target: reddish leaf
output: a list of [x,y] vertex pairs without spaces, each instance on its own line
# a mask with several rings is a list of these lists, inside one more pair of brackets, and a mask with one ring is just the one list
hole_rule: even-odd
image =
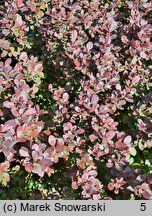
[[93,134],[91,134],[90,136],[89,134],[89,138],[91,141],[95,141],[98,137]]
[[111,192],[114,188],[114,184],[113,184],[110,182],[107,187],[108,187],[108,188]]
[[81,169],[84,169],[85,167],[85,162],[81,160],[82,161],[78,161],[77,164]]
[[23,162],[23,164],[25,168],[26,171],[28,172],[32,172],[33,170],[33,165],[32,164],[28,162],[27,164],[27,162]]
[[74,63],[76,67],[80,67],[80,62],[76,60],[74,60]]
[[76,181],[73,181],[71,185],[72,189],[76,190],[77,188],[78,190],[78,185]]
[[85,130],[81,128],[80,128],[74,132],[78,135],[81,134],[82,134],[86,131]]
[[74,147],[75,146],[67,146],[66,150],[67,148],[67,152],[68,150],[69,152],[73,151]]
[[32,130],[34,131],[30,131],[26,134],[30,137],[37,137],[38,136],[40,132],[37,130]]
[[85,182],[88,180],[89,176],[87,172],[83,172],[85,173],[82,175],[82,181]]
[[98,125],[94,124],[93,123],[92,127],[97,133],[99,130],[99,129]]
[[51,146],[55,146],[56,142],[56,138],[54,136],[50,135],[48,139],[48,141]]
[[33,94],[37,93],[39,91],[38,87],[34,86],[30,89],[33,91]]
[[139,48],[140,46],[140,42],[141,41],[137,40],[133,42],[133,44],[135,48]]
[[16,0],[16,5],[19,9],[22,5],[23,0]]
[[74,108],[76,112],[80,112],[82,110],[77,106]]
[[112,72],[108,71],[104,73],[104,77],[108,77],[112,74],[110,73]]
[[43,133],[48,136],[49,136],[51,132],[48,130],[44,130]]
[[31,11],[36,12],[36,8],[37,10],[36,6],[31,4],[29,7]]
[[110,131],[106,133],[106,137],[110,140],[115,136],[116,132],[114,131]]
[[51,93],[53,93],[53,85],[51,84],[49,84],[48,88]]
[[24,128],[25,130],[24,126],[18,126],[16,132],[18,138],[22,137],[23,136]]
[[73,126],[71,122],[67,122],[67,124],[68,128],[72,131],[73,130]]
[[3,112],[0,108],[0,116],[3,116]]

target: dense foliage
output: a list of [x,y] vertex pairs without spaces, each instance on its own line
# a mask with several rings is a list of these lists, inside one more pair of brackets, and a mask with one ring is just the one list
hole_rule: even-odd
[[0,199],[30,199],[34,190],[46,199],[50,193],[51,199],[63,198],[68,199],[152,199],[152,94],[151,90],[152,86],[151,78],[152,72],[152,2],[148,0],[134,0],[130,1],[116,0],[111,1],[91,0],[1,0],[0,5],[0,117]]

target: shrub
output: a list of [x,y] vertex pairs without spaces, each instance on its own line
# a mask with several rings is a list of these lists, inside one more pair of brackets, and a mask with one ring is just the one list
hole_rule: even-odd
[[[26,172],[32,175],[30,182],[37,181],[41,182],[47,193],[53,190],[57,191],[59,197],[69,199],[152,199],[152,177],[152,159],[151,155],[152,151],[151,110],[152,99],[151,88],[151,61],[152,55],[151,32],[152,26],[151,21],[152,4],[150,0],[123,1],[119,0],[108,1],[90,0],[78,1],[70,0],[41,0],[16,1],[9,0],[0,2],[1,31],[0,36],[1,57],[0,66],[0,122],[0,148],[1,160],[0,183],[5,187],[10,187],[14,179],[12,170],[19,166],[16,172]],[[35,189],[33,182],[30,189],[40,190],[39,186]],[[23,187],[29,183],[23,183]]]

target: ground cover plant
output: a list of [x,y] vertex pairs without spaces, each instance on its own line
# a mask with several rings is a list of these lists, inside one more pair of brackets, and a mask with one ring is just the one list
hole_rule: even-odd
[[116,0],[111,1],[99,0],[0,0],[0,7],[0,149],[0,199],[117,199],[152,199],[152,84],[151,80],[152,72],[152,2],[148,0],[134,0],[130,1]]

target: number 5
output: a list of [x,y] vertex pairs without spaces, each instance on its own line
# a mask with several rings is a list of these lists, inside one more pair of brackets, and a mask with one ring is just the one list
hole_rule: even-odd
[[146,209],[146,203],[141,203],[140,209],[141,211],[145,211]]

